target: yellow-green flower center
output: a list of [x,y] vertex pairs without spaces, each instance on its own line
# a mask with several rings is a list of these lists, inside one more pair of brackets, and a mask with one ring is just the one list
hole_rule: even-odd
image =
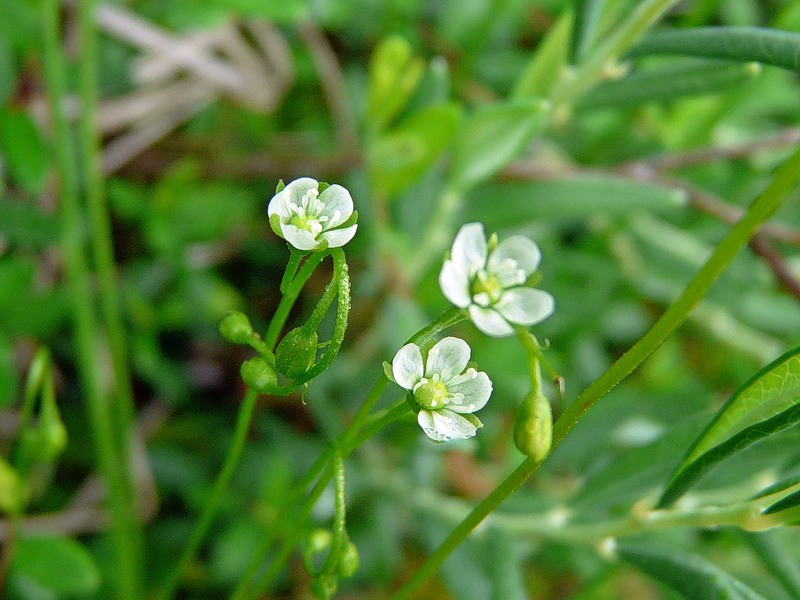
[[497,302],[501,297],[504,289],[496,277],[487,273],[485,270],[479,270],[471,284],[471,293],[473,298],[476,303],[482,306],[488,306]]
[[440,381],[432,381],[424,379],[414,390],[414,396],[419,405],[424,409],[431,410],[435,410],[443,408],[448,402],[448,390],[444,383]]

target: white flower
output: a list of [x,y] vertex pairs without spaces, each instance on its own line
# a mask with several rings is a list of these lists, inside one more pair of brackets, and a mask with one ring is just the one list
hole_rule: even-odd
[[488,246],[482,223],[470,223],[461,227],[454,240],[450,258],[445,260],[439,278],[440,286],[447,299],[460,308],[467,308],[471,319],[478,329],[491,336],[502,337],[513,333],[513,325],[529,326],[541,322],[554,311],[554,299],[548,292],[524,286],[529,276],[536,271],[541,259],[539,248],[533,241],[521,236],[512,236],[492,248]]
[[435,344],[428,353],[424,369],[421,350],[415,343],[407,344],[398,351],[392,362],[390,376],[397,384],[410,391],[415,403],[419,408],[418,423],[429,438],[437,443],[456,439],[465,439],[474,436],[482,424],[478,418],[471,414],[482,408],[488,400],[492,391],[492,384],[486,373],[467,367],[471,350],[466,341],[448,336]]
[[349,193],[344,187],[334,184],[319,192],[319,182],[311,178],[304,177],[293,181],[271,199],[268,206],[268,214],[271,227],[275,233],[286,240],[297,249],[307,251],[322,251],[329,247],[340,247],[350,241],[356,233],[357,225],[349,222],[354,214],[353,201]]

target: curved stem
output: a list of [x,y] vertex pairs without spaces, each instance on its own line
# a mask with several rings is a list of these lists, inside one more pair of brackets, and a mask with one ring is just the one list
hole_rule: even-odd
[[[553,435],[554,450],[586,411],[652,354],[671,333],[682,323],[736,254],[756,232],[760,224],[771,216],[800,179],[800,147],[783,164],[773,177],[769,185],[753,202],[744,217],[734,226],[717,246],[711,256],[676,300],[639,342],[623,355],[570,405],[555,424]],[[412,577],[391,597],[395,600],[408,599],[431,576],[435,573],[444,561],[481,521],[493,511],[537,469],[540,463],[527,458],[503,482],[472,510],[429,557]]]
[[333,532],[333,540],[329,552],[322,570],[322,574],[330,576],[333,575],[339,561],[341,553],[346,536],[346,509],[345,486],[345,476],[343,455],[340,449],[336,449],[333,454],[332,464],[334,487],[334,500],[335,506]]

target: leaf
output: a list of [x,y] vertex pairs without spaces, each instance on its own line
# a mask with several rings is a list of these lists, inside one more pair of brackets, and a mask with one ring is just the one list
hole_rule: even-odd
[[550,107],[550,102],[544,99],[532,99],[501,102],[478,109],[466,119],[456,140],[451,175],[452,181],[456,188],[463,189],[489,177],[513,160],[536,133],[544,126]]
[[10,110],[0,113],[0,150],[10,172],[17,184],[31,194],[39,194],[43,187],[49,161],[45,146],[31,118],[25,112]]
[[576,3],[575,20],[570,43],[570,54],[572,63],[580,63],[586,53],[596,42],[601,28],[602,17],[607,0],[580,0]]
[[444,149],[451,143],[461,116],[460,108],[454,104],[444,104],[423,109],[404,121],[399,126],[380,136],[370,146],[368,152],[369,167],[377,192],[387,196],[394,194],[416,181],[439,157]]
[[52,592],[58,596],[84,595],[93,593],[100,587],[100,573],[88,551],[79,543],[71,538],[43,536],[20,538],[12,560],[11,573],[12,578],[31,581],[38,586]]
[[741,531],[740,535],[751,548],[765,566],[774,576],[793,600],[800,600],[800,567],[785,545],[781,543],[781,538],[772,531],[765,531],[756,533],[752,532]]
[[367,102],[367,119],[374,130],[379,131],[388,125],[406,106],[413,92],[417,89],[424,72],[424,62],[418,57],[414,56],[410,44],[401,36],[391,36],[382,41],[375,50],[369,66],[369,88]]
[[793,349],[759,371],[734,393],[691,447],[673,474],[657,505],[658,508],[664,508],[675,501],[709,470],[723,460],[769,435],[784,430],[800,421],[800,349]]
[[718,600],[722,598],[729,600],[767,600],[765,598],[717,566],[701,557],[681,550],[642,544],[622,544],[615,550],[618,556],[652,577],[658,580],[692,600]]
[[733,64],[721,63],[717,61],[703,61],[670,65],[657,69],[636,72],[622,79],[595,87],[590,94],[583,96],[576,104],[576,110],[588,110],[607,107],[627,107],[652,102],[663,102],[678,99],[682,97],[718,93],[739,85],[759,74],[761,70],[759,63]]
[[754,61],[796,71],[800,69],[800,33],[755,27],[704,27],[679,30],[669,30],[653,33],[645,37],[626,54],[628,58],[654,54],[673,54],[740,61]]
[[18,384],[17,372],[14,357],[13,346],[4,336],[0,335],[0,408],[6,408],[12,405],[16,399]]
[[615,216],[625,216],[636,210],[646,210],[662,213],[674,213],[686,205],[686,196],[684,192],[659,185],[636,182],[606,175],[592,175],[553,180],[541,180],[494,183],[477,188],[469,197],[468,210],[471,219],[482,221],[489,230],[519,225],[520,221],[540,218],[563,219],[587,218],[594,215]]
[[797,491],[786,496],[766,509],[761,513],[765,515],[781,512],[800,505],[800,491]]
[[11,96],[17,83],[16,71],[16,67],[11,45],[1,30],[0,32],[0,106],[5,105],[8,100]]
[[565,13],[556,24],[549,28],[545,36],[538,45],[525,70],[517,82],[511,97],[517,99],[548,96],[561,75],[567,63],[569,51],[570,34],[573,20],[571,13]]
[[9,243],[28,245],[40,248],[51,244],[57,240],[58,234],[58,223],[56,218],[43,212],[37,207],[31,203],[4,199],[0,199],[0,236],[6,239]]

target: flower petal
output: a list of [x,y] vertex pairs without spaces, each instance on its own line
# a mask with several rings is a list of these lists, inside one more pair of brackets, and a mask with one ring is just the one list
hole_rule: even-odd
[[[468,372],[469,376],[454,384],[452,383],[447,385],[448,391],[451,397],[451,401],[448,405],[449,410],[459,413],[472,413],[477,411],[484,407],[491,395],[493,387],[491,381],[485,372],[477,372],[472,368]],[[457,399],[458,395],[463,397]]]
[[522,236],[513,236],[499,243],[490,255],[487,264],[487,270],[496,276],[503,287],[522,284],[539,266],[541,259],[541,253],[537,245],[529,239]]
[[554,298],[547,292],[533,288],[519,287],[504,291],[503,297],[494,305],[495,309],[509,321],[516,324],[527,326],[541,322],[554,312]]
[[306,177],[301,177],[291,182],[284,188],[283,192],[288,202],[301,206],[303,197],[310,189],[318,189],[319,185],[318,181],[312,178]]
[[325,228],[328,229],[334,228],[343,223],[352,215],[354,208],[353,200],[348,190],[337,184],[333,184],[324,190],[319,196],[319,200],[324,203],[324,208],[321,214],[328,217],[328,221],[325,222]]
[[358,226],[357,224],[344,228],[324,231],[318,236],[328,242],[328,247],[339,247],[344,245],[350,241],[355,235]]
[[396,354],[392,362],[392,370],[396,383],[407,390],[411,390],[414,386],[424,376],[422,356],[419,347],[415,344],[411,343],[402,347]]
[[284,237],[291,245],[300,250],[306,250],[304,251],[315,250],[320,244],[310,231],[302,229],[290,224],[284,224],[280,227]]
[[463,416],[446,409],[435,411],[422,410],[418,415],[418,422],[428,437],[434,441],[441,442],[457,439],[466,439],[474,436],[477,431],[477,427],[469,420]]
[[465,308],[471,303],[469,275],[463,266],[452,260],[445,260],[439,275],[439,281],[440,287],[445,297],[456,306],[460,308]]
[[477,328],[484,333],[493,337],[504,337],[513,334],[513,328],[509,324],[498,312],[491,308],[486,308],[475,305],[469,306],[469,314],[471,319]]
[[430,350],[427,357],[425,376],[430,379],[435,373],[440,374],[442,380],[446,382],[464,371],[470,358],[471,350],[468,344],[463,340],[453,337],[446,337],[434,345]]
[[451,259],[465,271],[470,278],[480,269],[484,267],[486,263],[487,251],[487,244],[483,226],[481,223],[469,223],[460,228],[454,240],[451,251]]
[[267,211],[269,218],[277,214],[282,220],[289,220],[291,215],[289,207],[290,201],[289,194],[286,193],[286,188],[278,193],[269,202]]

